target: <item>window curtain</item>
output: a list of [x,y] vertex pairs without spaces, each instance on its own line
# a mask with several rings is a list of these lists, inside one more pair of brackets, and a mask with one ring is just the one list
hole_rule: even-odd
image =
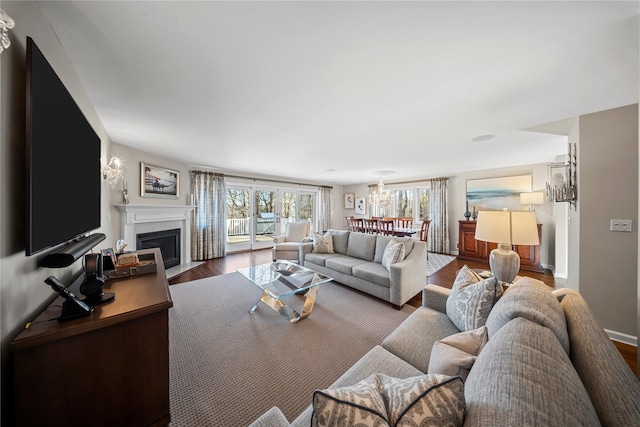
[[191,228],[191,252],[193,260],[204,260],[223,257],[226,255],[225,237],[226,233],[226,180],[222,174],[202,171],[191,171],[191,192],[195,198],[196,207],[192,217]]
[[430,180],[430,202],[431,224],[429,229],[428,244],[428,250],[432,252],[450,254],[450,242],[448,228],[448,182],[449,178],[437,178]]
[[320,231],[324,232],[332,227],[332,196],[331,187],[320,187],[320,203],[319,207],[320,223]]

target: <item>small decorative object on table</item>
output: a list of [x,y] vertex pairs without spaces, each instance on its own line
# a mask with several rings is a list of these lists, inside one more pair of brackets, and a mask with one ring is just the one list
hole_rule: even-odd
[[118,254],[120,254],[124,253],[124,249],[126,248],[127,244],[124,240],[120,239],[116,241],[116,250]]
[[464,214],[465,217],[467,221],[468,221],[471,216],[471,213],[469,211],[468,200],[466,203],[466,210]]
[[473,213],[471,217],[474,222],[477,218],[477,213],[475,205],[473,208]]
[[122,254],[118,256],[118,260],[116,266],[116,268],[124,268],[133,266],[137,266],[139,263],[138,255],[135,253],[130,253],[126,254]]

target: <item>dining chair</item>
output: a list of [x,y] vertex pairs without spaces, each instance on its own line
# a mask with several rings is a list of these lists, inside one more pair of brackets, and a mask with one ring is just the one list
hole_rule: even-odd
[[374,234],[378,234],[378,229],[377,225],[378,219],[366,218],[364,220],[363,218],[364,226],[364,231],[365,233]]
[[412,228],[413,222],[413,218],[411,217],[399,217],[397,220],[397,227],[400,228]]
[[395,225],[394,220],[390,219],[383,219],[381,220],[377,220],[377,226],[380,234],[388,235],[393,236],[394,234],[395,229]]
[[353,230],[351,231],[358,232],[363,232],[364,230],[364,225],[363,218],[357,218],[353,217],[352,220],[352,224]]
[[424,220],[422,224],[419,236],[419,240],[425,242],[427,245],[427,261],[428,259],[428,233],[431,221],[432,220]]
[[354,228],[353,222],[354,218],[353,216],[346,216],[345,219],[346,217],[347,230],[350,231],[355,231]]

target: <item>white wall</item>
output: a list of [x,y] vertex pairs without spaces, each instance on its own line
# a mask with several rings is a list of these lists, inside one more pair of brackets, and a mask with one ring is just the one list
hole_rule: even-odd
[[[582,116],[579,120],[578,167],[578,193],[579,239],[578,244],[571,239],[570,254],[577,252],[579,277],[579,290],[603,326],[613,337],[621,333],[620,340],[637,339],[637,319],[638,229],[637,215],[638,199],[638,104],[627,106]],[[611,232],[610,219],[633,219],[632,232]],[[576,280],[570,268],[569,281]],[[576,256],[570,256],[570,263],[576,261]]]
[[[145,205],[189,205],[189,195],[191,190],[190,167],[186,164],[178,162],[141,151],[114,142],[111,146],[109,155],[119,157],[123,163],[124,176],[127,181],[128,192],[130,204]],[[179,190],[177,199],[146,197],[141,197],[141,162],[175,170],[179,172]],[[112,225],[113,241],[106,240],[102,246],[107,247],[115,247],[115,241],[123,237],[121,233],[121,213],[116,207],[112,205],[109,214],[109,221]],[[113,188],[108,186],[111,199],[113,204],[123,203],[122,186],[122,180]]]
[[[65,85],[102,141],[102,157],[108,152],[111,142],[100,121],[64,51],[45,16],[37,3],[2,1],[2,7],[16,22],[15,28],[9,31],[11,46],[0,55],[1,94],[0,123],[0,192],[0,317],[2,364],[2,422],[7,425],[6,397],[12,394],[7,378],[7,364],[10,342],[33,316],[56,295],[43,281],[52,274],[67,284],[81,270],[81,261],[66,268],[54,269],[38,268],[38,262],[47,253],[26,257],[25,252],[25,154],[26,150],[25,119],[25,94],[26,36],[32,37]],[[109,211],[109,193],[105,181],[102,193],[102,204],[101,227],[98,231],[106,234],[108,239],[111,235],[111,228],[108,221]],[[67,197],[82,197],[70,188]],[[59,203],[64,206],[64,199]]]

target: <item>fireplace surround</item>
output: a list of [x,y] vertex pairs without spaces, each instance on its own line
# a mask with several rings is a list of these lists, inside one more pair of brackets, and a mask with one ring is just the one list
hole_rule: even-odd
[[127,250],[137,250],[137,235],[148,233],[179,229],[180,240],[179,261],[180,264],[187,264],[191,262],[191,241],[190,237],[191,217],[191,211],[196,207],[184,205],[143,205],[119,204],[114,206],[121,212],[121,236],[127,244]]

